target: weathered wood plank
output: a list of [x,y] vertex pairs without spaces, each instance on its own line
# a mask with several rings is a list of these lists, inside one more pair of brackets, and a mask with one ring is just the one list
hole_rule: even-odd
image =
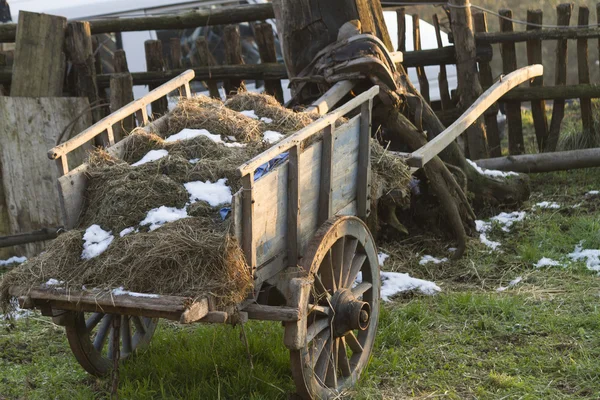
[[291,267],[297,267],[300,253],[299,243],[301,214],[300,213],[300,182],[299,171],[302,156],[300,152],[299,145],[293,147],[289,150],[288,161],[287,191],[288,195],[287,210],[287,232],[286,239],[287,243],[288,265]]
[[66,61],[63,52],[66,23],[66,18],[22,11],[19,14],[19,27],[16,37],[16,45],[11,90],[11,97],[58,97],[62,95]]
[[[440,96],[442,105],[442,110],[448,110],[453,107],[451,99],[449,90],[449,86],[447,76],[446,64],[440,64],[440,70],[438,79],[439,85]],[[433,23],[436,35],[436,39],[439,50],[443,48],[440,25],[438,15],[434,13],[433,18]]]
[[[4,123],[0,125],[0,157],[3,168],[2,173],[12,233],[30,232],[44,228],[64,225],[56,183],[58,173],[52,162],[43,157],[47,149],[55,145],[58,138],[73,119],[73,115],[83,115],[75,123],[73,131],[84,130],[91,122],[88,99],[78,98],[43,98],[39,99],[16,97],[0,97],[0,118]],[[83,161],[86,149],[92,149],[89,143],[78,153],[73,153],[69,160],[72,165],[77,165]],[[42,243],[26,245],[26,254],[31,255],[37,254],[44,248]]]
[[532,78],[543,74],[543,65],[534,65],[522,68],[506,76],[491,87],[474,103],[450,126],[429,142],[423,147],[411,154],[407,160],[408,166],[420,168],[442,151],[494,103],[503,95],[514,87]]
[[331,125],[323,130],[323,140],[321,160],[320,182],[319,199],[319,207],[318,224],[319,226],[329,219],[332,215],[332,184],[333,178],[332,174],[333,170],[333,159],[335,126]]
[[[225,49],[226,63],[229,65],[240,65],[244,64],[241,49],[241,40],[239,28],[237,25],[229,25],[225,27],[223,38]],[[231,95],[237,94],[238,91],[245,91],[245,87],[244,82],[240,79],[231,78],[225,81],[224,84],[227,98]]]
[[[255,38],[258,46],[261,62],[262,63],[273,63],[277,62],[275,42],[272,25],[266,22],[255,25]],[[275,97],[280,103],[284,103],[283,92],[280,80],[265,80],[265,92],[270,95]]]
[[343,80],[335,84],[325,93],[319,98],[312,103],[306,110],[306,112],[316,112],[321,115],[325,115],[332,108],[345,96],[353,89],[356,83],[348,80]]
[[[429,82],[423,66],[417,66],[416,69],[419,85],[419,91],[427,103],[430,103]],[[412,14],[413,30],[413,48],[416,52],[421,50],[421,41],[420,20],[418,14]]]
[[[114,113],[134,100],[131,74],[127,73],[112,74],[110,89],[110,111]],[[134,129],[135,125],[133,114],[130,116],[126,117],[118,123],[112,126],[115,139],[115,142],[119,142]]]
[[[212,67],[216,66],[216,61],[210,52],[207,41],[205,37],[202,36],[197,38],[195,42],[196,56],[191,59],[200,66],[207,67]],[[205,84],[209,91],[210,97],[218,99],[222,99],[216,81],[211,79],[206,79]]]
[[406,52],[406,24],[405,20],[406,14],[406,9],[402,7],[396,10],[397,22],[398,47],[398,51]]
[[589,168],[600,167],[600,148],[587,149],[548,153],[532,154],[495,158],[475,161],[478,165],[484,168],[497,170],[521,172],[526,173],[535,173],[577,169],[580,168]]
[[[534,123],[534,127],[536,135],[538,150],[542,151],[548,135],[548,122],[545,109],[547,108],[544,100],[531,100],[532,115]],[[527,42],[527,58],[530,65],[542,63],[542,44],[541,40],[531,40]],[[536,25],[528,25],[526,30],[531,30],[542,29],[538,25],[543,24],[543,14],[542,10],[528,10],[527,17],[528,22]],[[543,87],[544,76],[543,75],[533,79],[530,83],[530,87],[534,88],[539,88]],[[497,157],[501,155],[494,155]]]
[[[596,144],[596,136],[592,111],[592,103],[590,98],[582,97],[580,100],[581,115],[582,119],[583,135],[586,139],[586,142],[590,144]],[[589,56],[588,51],[588,39],[577,39],[577,52],[578,72],[579,84],[590,84]],[[589,23],[589,8],[581,5],[579,8],[578,22],[578,26],[587,26]]]
[[[159,40],[148,40],[144,42],[145,48],[147,71],[160,72],[165,71],[165,66],[162,49],[162,42]],[[168,110],[168,103],[165,95],[154,101],[151,106],[153,115],[157,117],[164,115]],[[148,88],[152,91],[159,86],[155,84],[151,84]]]

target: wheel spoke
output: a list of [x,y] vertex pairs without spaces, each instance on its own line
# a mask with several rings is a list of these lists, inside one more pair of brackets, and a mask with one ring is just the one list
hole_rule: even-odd
[[146,326],[138,316],[132,316],[131,319],[133,322],[136,329],[136,331],[140,333],[140,335],[144,335],[146,332]]
[[106,342],[107,335],[110,329],[113,317],[113,315],[105,315],[102,320],[102,322],[99,328],[93,343],[94,348],[98,351],[101,352]]
[[332,296],[327,290],[321,279],[320,275],[316,275],[315,278],[315,285],[313,286],[315,293],[313,293],[313,295],[317,301],[317,302],[323,300],[324,298],[329,300]]
[[332,340],[329,336],[323,345],[323,349],[315,365],[314,369],[314,373],[319,381],[323,384],[325,383],[327,373],[330,362],[331,344]]
[[329,367],[327,371],[326,378],[325,382],[328,387],[333,388],[337,388],[337,356],[339,340],[334,338],[331,348],[332,346],[331,351],[329,355]]
[[122,357],[131,354],[132,350],[132,339],[131,334],[130,317],[125,315],[122,316],[121,325],[122,349]]
[[94,329],[103,318],[105,314],[96,312],[92,314],[92,316],[86,320],[86,332],[89,333]]
[[343,337],[338,339],[339,341],[337,357],[337,361],[340,368],[341,372],[344,377],[347,377],[351,375],[351,370],[347,352],[345,339]]
[[325,346],[329,340],[331,335],[331,329],[325,329],[315,338],[310,346],[310,358],[313,369],[320,358],[320,357],[323,352]]
[[343,268],[344,246],[345,240],[343,237],[333,244],[331,251],[334,274],[334,277],[337,287],[341,287],[341,279],[343,275]]
[[352,288],[352,292],[355,297],[358,297],[362,295],[367,291],[372,288],[372,283],[368,282],[363,282],[356,286],[357,287]]
[[345,283],[346,287],[352,287],[355,280],[364,263],[367,258],[366,254],[356,254],[352,262],[349,273],[346,279]]
[[345,339],[348,345],[353,352],[354,354],[363,352],[363,348],[361,344],[359,342],[354,333],[351,330],[345,337]]
[[337,285],[334,277],[334,273],[331,252],[330,250],[325,256],[322,262],[320,269],[321,277],[321,281],[325,289],[330,293],[334,293],[337,289]]
[[346,284],[348,272],[350,270],[351,264],[355,256],[357,248],[359,242],[358,239],[352,238],[346,238],[344,248],[343,269],[344,273],[342,277],[342,285]]
[[322,315],[328,316],[331,314],[332,310],[330,307],[317,305],[315,304],[309,304],[308,309],[308,313],[310,314],[314,312],[319,314]]
[[315,321],[307,328],[306,341],[306,343],[310,343],[320,332],[329,327],[329,319],[327,318],[323,318]]

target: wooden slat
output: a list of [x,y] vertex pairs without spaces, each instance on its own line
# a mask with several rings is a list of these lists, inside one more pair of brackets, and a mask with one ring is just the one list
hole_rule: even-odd
[[[225,48],[226,63],[229,65],[239,65],[244,64],[241,48],[241,41],[239,27],[236,25],[227,25],[224,30],[223,40]],[[225,81],[224,85],[227,97],[236,94],[240,90],[245,91],[245,86],[242,80],[232,78]]]
[[[216,61],[210,52],[207,41],[205,37],[201,36],[196,39],[195,44],[196,52],[196,57],[192,58],[193,62],[197,62],[198,66],[212,67],[216,65]],[[209,91],[210,97],[218,99],[222,99],[221,98],[216,80],[209,80],[204,81]]]
[[514,87],[532,78],[543,74],[543,65],[534,65],[522,68],[504,77],[490,88],[450,126],[420,149],[412,153],[407,162],[409,166],[420,168],[442,151],[494,103],[504,94]]
[[[445,64],[440,64],[440,70],[438,79],[439,85],[440,97],[442,105],[442,110],[448,110],[453,107],[451,99],[449,90],[449,86],[447,78],[447,72]],[[436,39],[437,43],[439,49],[443,48],[440,25],[438,15],[434,13],[433,18],[433,22],[436,35]]]
[[376,96],[379,92],[379,86],[374,86],[340,107],[280,142],[276,145],[240,166],[238,170],[241,176],[254,171],[261,165],[305,140],[319,132],[327,126],[332,124],[338,119],[359,106],[364,102]]
[[401,8],[397,10],[396,9],[397,21],[398,47],[398,51],[405,52],[406,50],[406,22],[405,24],[406,8]]
[[[156,72],[161,72],[165,70],[165,62],[163,57],[162,44],[161,40],[148,40],[144,41],[147,71]],[[157,117],[165,114],[168,110],[168,102],[165,95],[157,99],[151,104],[152,110],[152,114]],[[155,84],[151,84],[148,88],[152,91],[159,86]]]
[[289,267],[297,267],[300,253],[299,237],[301,236],[300,227],[300,191],[299,184],[300,180],[299,176],[300,160],[301,155],[298,144],[289,150],[287,186],[288,199],[287,216],[287,245],[288,263]]
[[[565,98],[561,99],[555,99],[553,106],[552,117],[547,140],[545,146],[544,151],[555,151],[559,140],[561,125],[564,117],[565,103]],[[555,73],[555,86],[566,85],[567,77],[568,54],[567,49],[568,42],[565,38],[557,41],[555,60],[556,64]],[[573,4],[568,2],[567,4],[561,4],[557,6],[557,25],[564,26],[569,26]]]
[[246,261],[253,271],[256,267],[256,252],[254,230],[254,189],[254,172],[250,172],[242,177],[243,192],[242,199],[242,248],[246,257]]
[[331,109],[344,97],[353,89],[356,83],[348,80],[344,80],[336,83],[322,96],[311,104],[306,110],[306,112],[315,112],[321,115],[325,115]]
[[[508,132],[508,140],[509,154],[514,155],[524,153],[524,143],[522,126],[521,105],[520,101],[510,101],[506,103],[506,112]],[[517,63],[516,52],[514,43],[503,43],[501,46],[501,51],[503,66],[503,74],[509,74],[517,69]],[[499,12],[500,16],[500,28],[502,32],[513,32],[513,22],[507,19],[513,16],[512,11],[507,9],[501,9]]]
[[[265,22],[255,25],[255,37],[260,55],[261,63],[273,63],[277,62],[275,41],[272,27],[270,23]],[[280,103],[284,103],[283,92],[280,80],[265,80],[265,92],[270,95],[275,97]]]
[[[544,100],[532,100],[531,105],[532,115],[534,123],[534,127],[536,135],[538,150],[542,151],[548,135],[548,122],[546,112],[546,105]],[[542,44],[541,40],[531,40],[527,42],[527,54],[528,64],[542,64]],[[540,26],[543,22],[543,14],[542,10],[528,10],[527,15],[527,22]],[[530,83],[530,87],[543,87],[543,82],[544,78],[543,75],[533,79]],[[526,30],[532,30],[541,29],[539,26],[528,25]],[[496,154],[496,157],[501,156]]]
[[[487,112],[483,115],[485,120],[489,154],[493,157],[501,156],[502,149],[501,145],[499,128],[497,120],[497,116],[498,108],[496,103],[490,107],[492,112]],[[493,85],[494,81],[492,70],[489,62],[485,61],[479,61],[479,76],[483,89],[486,90]],[[473,16],[475,31],[478,32],[487,32],[487,15],[484,13],[475,13]]]
[[318,224],[319,226],[329,219],[332,215],[332,185],[334,139],[335,131],[335,125],[331,124],[323,130],[323,140],[321,160],[320,182],[319,199],[319,209]]
[[195,73],[191,70],[188,70],[176,78],[155,89],[140,99],[134,101],[117,111],[104,118],[68,141],[57,146],[48,151],[48,158],[55,159],[77,148],[90,141],[109,127],[119,122],[126,117],[140,111],[146,123],[148,122],[147,114],[145,107],[152,102],[162,97],[193,79]]
[[373,100],[371,99],[361,105],[360,124],[360,129],[358,155],[358,172],[356,190],[357,188],[356,200],[357,198],[357,216],[365,221],[370,213],[370,188],[371,184],[370,179],[370,164],[371,148],[370,144],[371,134],[371,130],[372,108]]
[[275,306],[269,306],[257,304],[252,304],[244,307],[243,311],[248,313],[248,318],[258,320],[281,321],[287,322],[298,321],[300,318],[300,313],[298,309],[293,307]]
[[[419,91],[425,100],[426,102],[430,103],[429,82],[426,75],[424,66],[417,66],[416,69],[419,85]],[[419,18],[419,14],[412,14],[413,30],[413,49],[417,51],[421,50],[421,38]]]
[[[586,139],[587,144],[596,144],[596,136],[594,126],[594,121],[592,111],[592,103],[590,98],[582,97],[580,100],[583,134]],[[583,38],[577,40],[577,52],[578,72],[579,84],[590,84],[589,56],[588,51],[588,39]],[[579,8],[578,22],[578,26],[587,26],[589,23],[589,8],[581,5]]]

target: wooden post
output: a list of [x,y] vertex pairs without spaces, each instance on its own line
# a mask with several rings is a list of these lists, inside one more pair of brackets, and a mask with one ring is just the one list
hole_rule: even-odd
[[[524,143],[522,127],[521,104],[519,101],[506,102],[506,112],[508,131],[508,146],[510,155],[522,154],[524,151]],[[517,69],[517,60],[515,47],[514,43],[507,42],[501,44],[501,50],[503,69],[505,75]],[[500,17],[500,30],[503,32],[513,32],[513,22],[508,19],[512,18],[512,11],[508,9],[502,9],[499,11]]]
[[[72,65],[72,72],[74,75],[74,91],[77,97],[87,97],[92,107],[98,105],[99,99],[99,94],[96,81],[96,70],[92,45],[92,40],[89,22],[72,22],[67,25],[65,41],[65,47],[68,59]],[[93,122],[99,121],[102,117],[100,108],[92,109]]]
[[[592,103],[590,98],[580,98],[581,115],[582,119],[583,135],[586,139],[586,145],[598,145],[594,127],[594,123],[592,111]],[[580,84],[590,84],[590,79],[589,59],[588,50],[588,39],[577,39],[577,46],[578,76]],[[578,22],[578,26],[585,26],[589,25],[589,8],[581,5],[579,8]]]
[[[158,40],[146,40],[145,44],[146,62],[148,71],[164,71],[165,68],[162,50],[162,43]],[[163,97],[152,103],[152,112],[155,117],[164,115],[168,110],[168,103],[166,97]],[[149,85],[149,89],[152,90],[160,85]]]
[[[262,64],[263,63],[276,63],[277,61],[274,37],[272,26],[268,23],[265,22],[255,25],[255,37],[258,47]],[[265,92],[270,95],[274,96],[280,103],[284,103],[283,95],[283,91],[280,80],[265,80]]]
[[65,69],[65,58],[63,52],[65,38],[66,18],[43,14],[20,11],[19,16],[18,29],[16,37],[16,44],[11,87],[11,97],[62,97]]
[[[110,109],[112,113],[134,100],[133,91],[133,83],[131,74],[127,73],[119,73],[117,74],[112,74],[110,82]],[[115,142],[119,142],[122,138],[130,133],[135,128],[134,117],[132,114],[131,116],[124,118],[121,123],[113,126],[113,133]]]
[[180,69],[182,68],[181,55],[181,42],[179,38],[170,38],[170,64],[172,70]]
[[[8,65],[7,60],[7,54],[4,52],[0,51],[0,68],[5,67]],[[9,95],[10,91],[10,87],[11,86],[7,85],[0,84],[0,96]]]
[[[484,117],[486,128],[489,152],[491,157],[497,157],[501,156],[502,150],[501,145],[499,128],[497,120],[498,107],[496,103],[485,112]],[[483,89],[487,89],[494,84],[494,80],[491,67],[489,61],[479,61],[479,75]],[[476,32],[487,32],[487,13],[479,12],[473,14],[474,24]]]
[[10,9],[10,7],[7,1],[5,0],[0,0],[0,23],[4,23],[11,22],[12,20]]
[[397,18],[397,24],[398,46],[398,51],[406,52],[406,25],[405,18],[406,12],[405,8],[401,8],[396,10]]
[[[476,49],[473,29],[471,12],[469,0],[450,0],[451,8],[451,23],[454,36],[457,64],[458,86],[461,108],[465,109],[475,102],[478,97],[483,93],[482,89],[477,71],[476,62]],[[467,141],[470,157],[473,159],[487,158],[486,133],[483,118],[479,118],[476,122],[467,129]]]
[[[453,106],[450,95],[449,91],[449,87],[447,77],[447,72],[445,64],[441,64],[438,78],[440,95],[442,106],[442,110],[450,110]],[[444,47],[442,42],[440,25],[438,15],[434,13],[433,17],[433,21],[436,34],[436,38],[438,46],[440,49]]]
[[[565,99],[555,99],[554,102],[551,122],[547,141],[544,150],[549,152],[556,151],[557,145],[559,140],[561,124],[564,117]],[[567,78],[568,42],[565,38],[557,41],[556,54],[555,85],[565,85]],[[569,26],[573,5],[571,3],[557,5],[557,25],[564,26]]]
[[101,45],[99,41],[98,36],[92,36],[91,39],[93,54],[95,55],[94,59],[94,63],[95,69],[97,75],[102,74],[103,72],[102,62],[99,49]]
[[[212,66],[216,65],[216,61],[210,52],[207,41],[205,37],[198,37],[195,42],[196,52],[197,57],[193,57],[192,60],[197,58],[197,62],[196,62],[198,66]],[[207,87],[209,91],[210,97],[217,99],[222,99],[218,87],[217,82],[213,80],[208,80],[204,82]]]
[[[600,2],[596,4],[597,26],[600,27]],[[599,57],[598,59],[600,60],[600,38],[598,38],[598,42],[597,45]],[[600,67],[600,64],[599,65]]]
[[126,54],[124,50],[119,49],[114,52],[113,57],[113,64],[114,72],[117,73],[127,73],[129,72],[128,65],[126,57]]
[[[237,65],[244,64],[241,51],[241,41],[239,27],[236,25],[227,25],[224,30],[224,34],[223,38],[225,46],[226,63],[229,65]],[[245,86],[242,80],[238,79],[229,79],[224,82],[227,97],[235,94],[239,91],[245,91]]]
[[[540,152],[543,151],[548,134],[548,123],[546,113],[546,105],[544,100],[533,100],[531,103],[532,114],[536,136],[538,149]],[[529,65],[538,64],[542,64],[542,44],[541,40],[529,40],[527,43],[527,56]],[[543,14],[542,10],[528,10],[527,15],[527,22],[540,26],[543,22]],[[543,75],[533,79],[530,83],[530,87],[543,87]],[[541,29],[541,27],[532,25],[528,25],[526,30],[532,30]]]
[[[425,100],[430,103],[429,83],[423,66],[417,66],[416,69],[420,88],[420,92]],[[417,51],[421,50],[421,40],[419,18],[419,14],[413,14],[412,18],[413,24],[413,50]]]

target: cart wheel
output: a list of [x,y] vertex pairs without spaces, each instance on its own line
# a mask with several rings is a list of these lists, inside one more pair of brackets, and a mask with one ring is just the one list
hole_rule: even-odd
[[69,344],[75,357],[82,367],[89,373],[96,376],[106,375],[113,367],[112,357],[113,339],[112,331],[114,318],[121,318],[120,329],[120,361],[124,360],[137,350],[149,344],[158,323],[158,319],[134,316],[110,314],[75,312],[71,323],[66,326],[66,332]]
[[[377,329],[380,294],[380,277],[376,246],[367,226],[358,218],[350,216],[332,218],[320,228],[308,246],[302,265],[315,278],[306,304],[297,305],[306,309],[306,345],[299,350],[291,350],[292,373],[300,396],[306,399],[326,399],[338,396],[355,384],[369,361]],[[357,277],[361,278],[361,283],[356,284]]]

